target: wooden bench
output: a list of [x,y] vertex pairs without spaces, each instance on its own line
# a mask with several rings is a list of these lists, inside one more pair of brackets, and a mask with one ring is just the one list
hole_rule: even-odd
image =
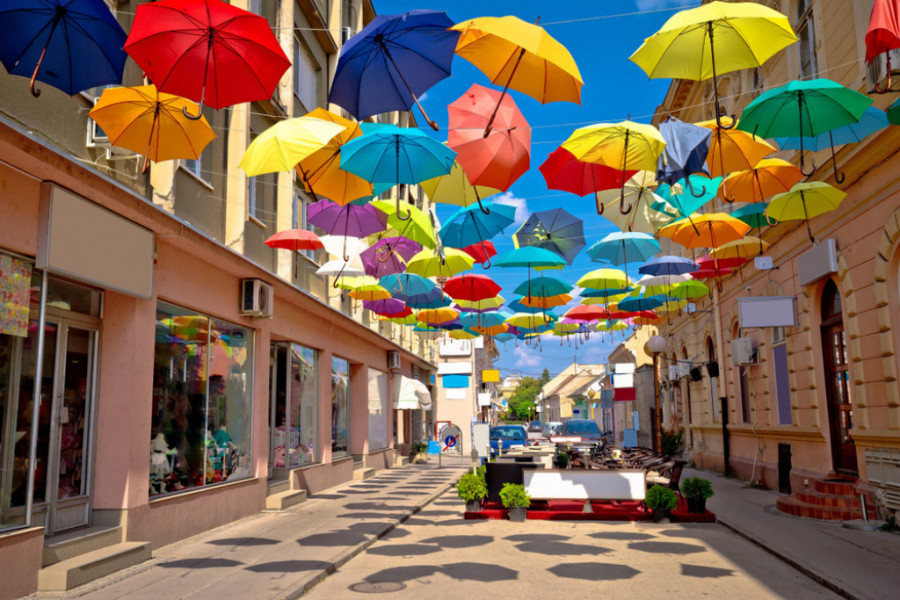
[[540,469],[523,471],[524,487],[533,500],[644,500],[646,494],[645,471],[638,469],[597,470],[593,469]]

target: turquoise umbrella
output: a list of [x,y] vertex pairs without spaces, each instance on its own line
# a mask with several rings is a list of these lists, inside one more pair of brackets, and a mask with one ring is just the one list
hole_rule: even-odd
[[493,261],[496,266],[505,267],[524,267],[540,269],[549,268],[561,268],[566,265],[566,261],[556,253],[542,248],[531,246],[526,246],[509,251]]
[[390,292],[392,296],[396,297],[402,300],[406,297],[426,294],[432,291],[436,287],[435,283],[430,280],[414,274],[406,273],[400,273],[398,274],[393,274],[383,277],[379,280],[379,284]]
[[456,248],[463,248],[492,238],[515,221],[516,206],[493,203],[484,203],[484,207],[490,212],[485,213],[477,203],[456,211],[441,227],[439,234],[444,245]]
[[639,297],[627,298],[619,302],[617,306],[619,310],[627,312],[637,312],[647,310],[652,310],[666,303],[667,297],[658,295],[657,296]]
[[543,276],[531,280],[530,283],[524,282],[514,289],[514,294],[546,297],[555,296],[568,293],[574,288],[571,284],[549,276]]
[[586,252],[594,262],[605,262],[615,265],[626,265],[630,261],[645,261],[661,251],[659,243],[651,234],[635,232],[612,232],[588,248]]
[[503,324],[513,313],[505,309],[496,311],[492,311],[481,313],[463,313],[459,318],[459,322],[466,328],[478,327],[489,328]]

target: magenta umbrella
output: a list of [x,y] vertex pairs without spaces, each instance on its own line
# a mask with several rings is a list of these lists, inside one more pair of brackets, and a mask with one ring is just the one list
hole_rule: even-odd
[[369,248],[360,254],[366,274],[379,278],[388,275],[402,272],[406,270],[406,262],[423,248],[419,243],[403,237],[391,237],[380,239]]
[[395,298],[390,298],[386,299],[369,301],[364,299],[363,303],[363,307],[380,315],[384,315],[397,314],[402,312],[406,306],[403,301]]
[[[362,238],[385,230],[387,226],[387,214],[368,204],[362,206],[350,203],[344,206],[323,198],[308,207],[308,222],[330,234],[334,234]],[[344,253],[344,260],[349,262],[350,258],[346,254],[346,243]]]

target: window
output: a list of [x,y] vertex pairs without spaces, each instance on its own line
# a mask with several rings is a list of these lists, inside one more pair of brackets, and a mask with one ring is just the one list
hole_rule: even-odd
[[797,14],[798,18],[796,30],[799,38],[799,62],[801,78],[806,79],[816,78],[818,71],[816,56],[816,48],[815,31],[813,15],[812,0],[798,0],[797,5]]
[[[292,209],[292,228],[297,229],[302,229],[310,231],[315,231],[315,226],[308,222],[308,210],[311,203],[311,199],[298,189],[295,191]],[[299,252],[311,260],[315,261],[315,250],[303,250]],[[303,184],[298,182],[297,184],[298,188]]]
[[370,368],[368,372],[368,428],[369,450],[377,450],[389,447],[388,424],[388,418],[390,414],[388,392],[388,377],[386,373]]
[[211,155],[208,151],[201,154],[200,159],[183,159],[180,164],[181,168],[208,185],[211,185],[212,176]]
[[350,404],[349,362],[345,359],[337,357],[332,357],[332,459],[349,455]]
[[252,13],[257,15],[261,15],[261,8],[262,0],[248,0],[247,10]]
[[252,330],[159,301],[157,306],[150,442],[150,466],[149,495],[154,496],[251,476],[252,384]]
[[318,447],[318,363],[316,351],[294,343],[278,342],[273,345],[274,361],[276,377],[271,418],[272,452],[270,459],[274,468],[289,468],[316,462]]
[[792,425],[792,420],[790,397],[790,388],[788,374],[787,352],[785,331],[783,327],[772,328],[772,353],[774,370],[775,392],[779,424],[784,425]]
[[302,41],[295,35],[294,42],[294,91],[307,111],[311,111],[318,106],[318,91],[319,67],[315,65]]
[[259,194],[257,189],[261,182],[258,177],[247,177],[248,185],[248,193],[247,197],[248,205],[248,215],[254,218],[258,218],[257,213],[257,199],[263,194]]
[[[716,421],[719,419],[721,413],[717,387],[718,383],[718,377],[710,377],[709,380],[710,384],[709,387],[711,407],[712,407],[711,413]],[[717,361],[716,357],[715,348],[712,339],[708,336],[706,345],[707,347],[707,362]]]

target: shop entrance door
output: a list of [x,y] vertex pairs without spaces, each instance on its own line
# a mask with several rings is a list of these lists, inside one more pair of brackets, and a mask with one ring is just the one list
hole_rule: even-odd
[[857,455],[855,443],[850,434],[853,424],[852,388],[849,378],[849,365],[845,333],[843,328],[841,299],[834,281],[828,281],[823,294],[822,323],[821,327],[826,384],[826,392],[834,469],[838,472],[854,475],[858,473]]

